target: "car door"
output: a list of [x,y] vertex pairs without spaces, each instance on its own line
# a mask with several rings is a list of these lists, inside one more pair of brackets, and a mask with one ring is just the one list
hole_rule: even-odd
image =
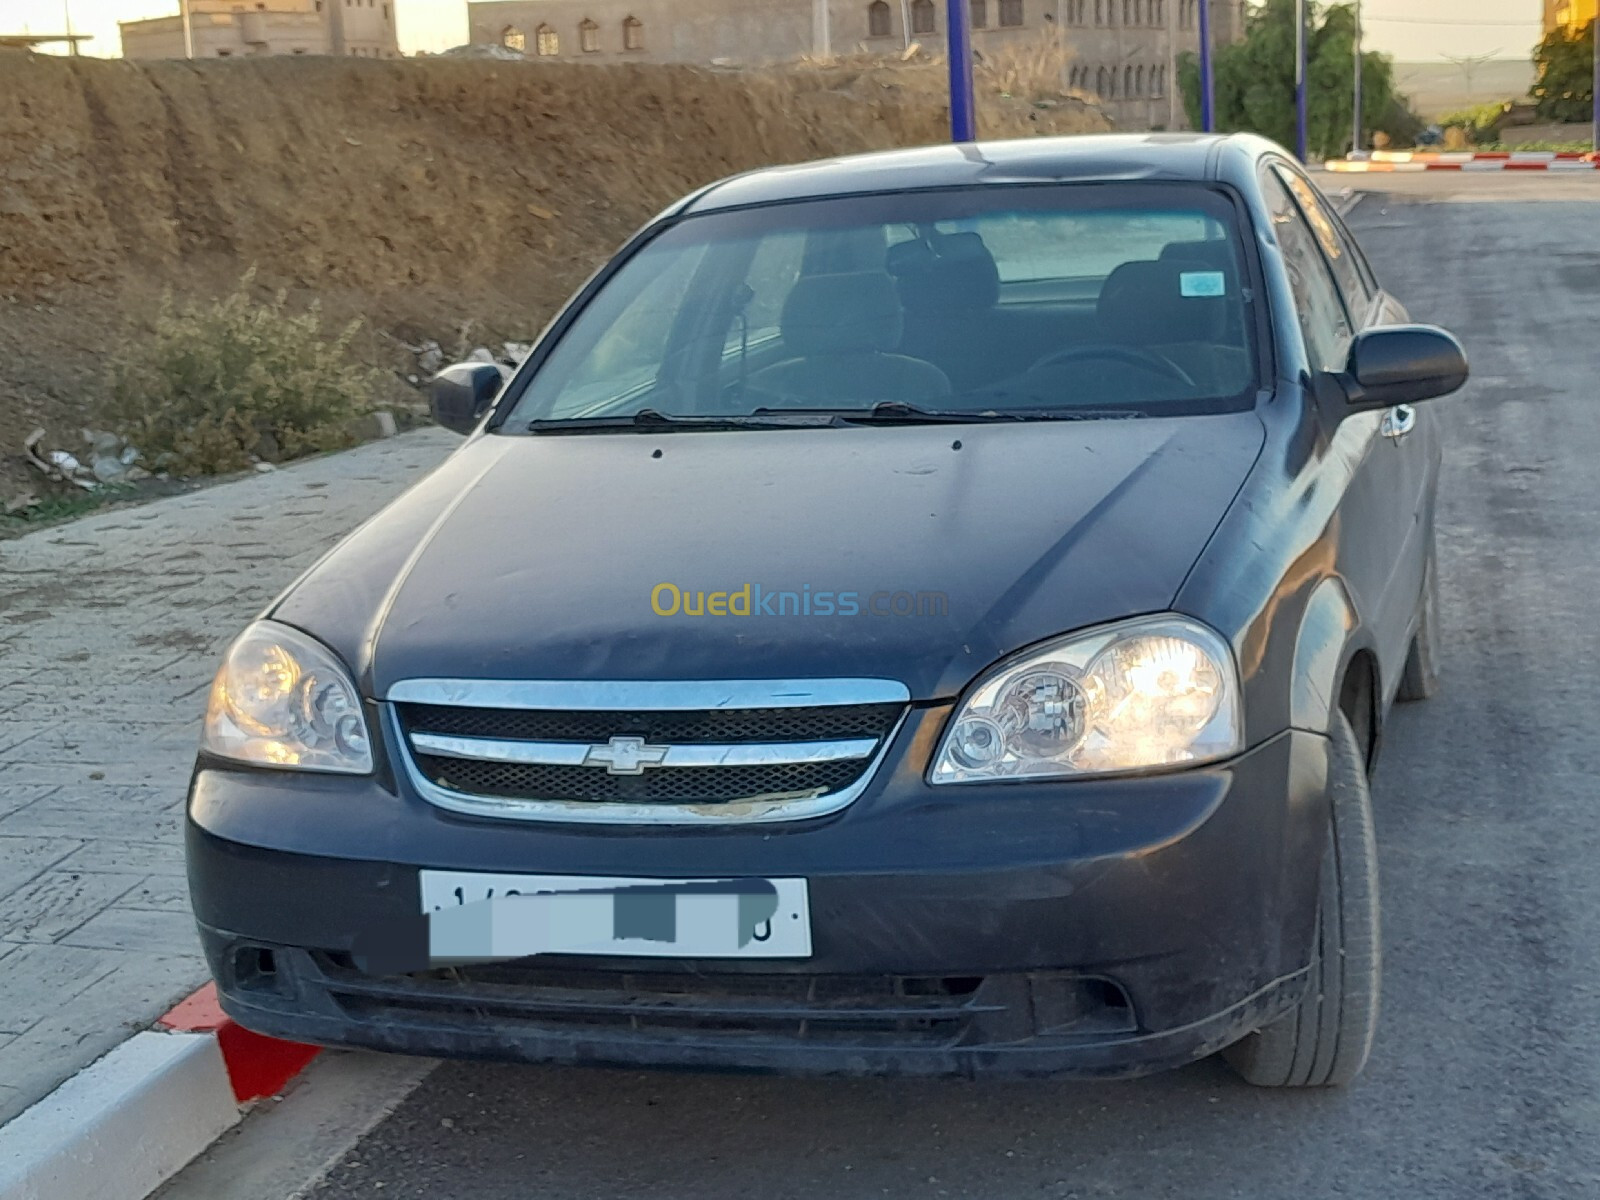
[[[1335,389],[1317,388],[1318,400],[1332,443],[1326,462],[1345,474],[1339,511],[1339,567],[1363,620],[1372,630],[1386,689],[1392,688],[1404,657],[1421,580],[1402,563],[1413,552],[1415,498],[1407,494],[1406,457],[1393,436],[1394,411],[1349,413]],[[1351,339],[1358,329],[1377,322],[1381,304],[1362,295],[1356,262],[1341,245],[1339,255],[1330,255],[1288,181],[1297,177],[1288,164],[1273,162],[1263,168],[1262,189],[1290,279],[1312,368],[1335,373],[1346,365]],[[1349,299],[1339,284],[1336,261],[1353,294]],[[1323,213],[1327,234],[1336,232]]]
[[[1396,564],[1392,589],[1404,629],[1395,635],[1407,649],[1433,548],[1434,500],[1441,457],[1440,405],[1398,405],[1387,412],[1379,427],[1391,457],[1398,459],[1399,493],[1410,519],[1404,544]],[[1356,329],[1410,320],[1404,308],[1379,287],[1369,264],[1347,228],[1322,195],[1296,167],[1279,164],[1290,190],[1310,222],[1332,270]]]

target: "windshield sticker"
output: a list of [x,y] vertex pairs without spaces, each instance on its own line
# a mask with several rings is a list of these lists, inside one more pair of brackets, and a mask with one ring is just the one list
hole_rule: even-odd
[[1186,298],[1202,297],[1207,298],[1221,297],[1226,295],[1225,273],[1218,271],[1201,271],[1199,272],[1181,272],[1180,277],[1181,295]]

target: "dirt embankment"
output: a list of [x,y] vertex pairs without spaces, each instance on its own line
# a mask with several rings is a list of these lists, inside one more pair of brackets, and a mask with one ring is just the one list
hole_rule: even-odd
[[[59,444],[74,434],[100,382],[105,347],[137,332],[167,289],[181,298],[221,293],[254,266],[259,286],[319,300],[334,317],[367,316],[362,352],[376,362],[402,367],[392,337],[473,343],[529,337],[564,297],[637,226],[682,192],[717,177],[764,164],[943,139],[945,126],[940,70],[929,67],[729,73],[681,67],[596,67],[471,60],[360,61],[310,58],[150,63],[61,59],[0,52],[0,456],[14,455],[31,427],[45,425]],[[985,134],[1005,136],[1098,129],[1100,118],[1071,105],[1049,109],[995,99],[984,106]]]

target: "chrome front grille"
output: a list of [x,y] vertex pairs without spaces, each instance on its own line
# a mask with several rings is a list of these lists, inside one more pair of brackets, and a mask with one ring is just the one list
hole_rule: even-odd
[[844,789],[861,776],[869,760],[865,758],[817,763],[785,763],[754,767],[665,768],[632,774],[613,774],[592,767],[494,762],[417,754],[416,761],[423,774],[443,788],[484,796],[599,803],[617,802],[707,804],[748,801],[770,796],[808,798]]
[[400,706],[402,718],[408,729],[444,735],[547,741],[603,742],[616,735],[635,735],[658,743],[696,743],[795,742],[878,736],[892,726],[904,705],[894,704],[835,705],[792,708],[660,711],[555,711],[540,709],[498,709],[435,705],[409,704]]
[[413,680],[394,685],[387,708],[413,782],[424,797],[441,806],[485,815],[615,823],[791,820],[836,811],[863,791],[907,709],[909,694],[902,685],[876,680],[671,683],[525,683]]

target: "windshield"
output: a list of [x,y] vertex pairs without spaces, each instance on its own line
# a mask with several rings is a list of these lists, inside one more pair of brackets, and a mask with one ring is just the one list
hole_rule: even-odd
[[1077,184],[882,194],[784,204],[692,217],[669,226],[629,258],[595,294],[536,367],[502,428],[514,433],[544,425],[733,423],[814,414],[910,419],[1186,414],[1248,407],[1258,383],[1251,302],[1233,207],[1220,192],[1185,184]]

